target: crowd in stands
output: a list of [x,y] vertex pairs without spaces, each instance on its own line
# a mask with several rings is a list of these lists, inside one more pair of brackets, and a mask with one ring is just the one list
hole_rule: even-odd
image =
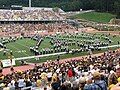
[[[64,29],[68,29],[72,27],[73,26],[71,26],[67,24],[43,24],[33,22],[35,21],[54,21],[65,20],[65,16],[63,16],[59,13],[61,12],[55,12],[54,10],[50,9],[43,9],[45,8],[40,9],[35,8],[33,9],[14,10],[2,10],[1,8],[0,13],[0,22],[1,20],[0,25],[0,36],[4,35],[6,36],[18,34],[18,36],[20,36],[20,32],[25,32],[30,34],[31,31],[33,33],[34,31],[41,30],[48,30],[50,31],[54,29],[59,29],[63,28]],[[26,23],[23,21],[30,21],[33,23]],[[15,23],[15,21],[19,21],[17,22],[19,23]],[[21,21],[22,23],[18,22]],[[5,32],[3,33],[1,33],[1,32]],[[8,22],[9,20],[9,24]]]
[[60,15],[60,14],[53,11],[54,10],[49,10],[39,9],[41,10],[37,9],[32,9],[34,10],[0,10],[0,21],[33,21],[37,20],[35,21],[49,20],[64,20],[65,18]]
[[23,24],[18,23],[14,23],[4,24],[0,24],[0,30],[1,36],[5,34],[5,35],[9,35],[8,36],[12,34],[22,33],[25,32],[23,33],[28,32],[26,33],[31,32],[33,33],[35,31],[41,31],[54,32],[58,32],[58,31],[60,32],[67,31],[65,32],[70,31],[74,30],[72,31],[76,30],[76,28],[69,24],[65,22],[57,23],[58,22],[54,23],[47,23],[49,24],[41,23],[43,24],[39,23],[21,23]]
[[84,57],[77,59],[69,60],[61,62],[59,60],[55,61],[48,60],[48,61],[39,65],[35,65],[34,69],[25,71],[19,71],[15,72],[13,67],[11,67],[11,74],[9,74],[5,76],[1,74],[0,79],[0,87],[5,89],[2,90],[19,90],[22,88],[32,86],[32,89],[27,88],[26,90],[120,90],[119,88],[120,88],[119,84],[120,82],[120,69],[119,65],[120,61],[119,57],[120,55],[120,51],[118,50],[114,51],[106,51],[104,54],[96,56],[92,56]]
[[[2,73],[2,69],[0,69],[0,90],[21,90],[22,88],[31,87],[26,89],[27,90],[120,90],[120,50],[115,50],[117,51],[108,51],[104,52],[104,54],[97,56],[93,56],[89,55],[88,57],[84,57],[77,59],[69,60],[61,62],[60,60],[60,56],[56,61],[47,60],[49,61],[43,63],[39,65],[35,64],[35,65],[34,69],[29,70],[25,71],[19,71],[15,72],[13,67],[9,68],[11,69],[11,73],[7,75],[3,75]],[[7,24],[3,23],[5,24],[0,24],[0,33],[5,33],[7,35],[22,33],[30,31],[31,32],[44,30],[50,32],[58,32],[56,31],[62,32],[73,31],[77,29],[71,25],[67,23],[51,23],[47,24],[33,23],[21,23],[23,24],[17,23],[11,23]],[[18,10],[20,11],[14,10],[0,10],[0,20],[3,21],[26,21],[45,20],[63,20],[64,18],[59,15],[60,14],[53,11],[49,11],[42,9],[44,10]],[[54,45],[55,47],[59,47],[64,43],[65,43],[65,47],[69,43],[69,45],[76,44],[75,42],[71,42],[67,43],[66,45],[66,41],[62,41],[55,39],[57,40],[53,40]],[[81,44],[77,43],[78,47]],[[1,42],[0,46],[3,46]],[[90,23],[91,24],[94,26],[94,24]]]
[[119,30],[120,30],[120,25],[114,24],[104,24],[90,21],[86,21],[84,22],[80,22],[83,26],[88,27],[92,27],[98,30],[103,31],[101,30],[106,31]]

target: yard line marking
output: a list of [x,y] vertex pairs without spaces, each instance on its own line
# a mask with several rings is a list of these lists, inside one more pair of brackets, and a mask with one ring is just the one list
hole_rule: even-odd
[[20,45],[29,49],[29,47],[21,44],[17,42],[14,42]]
[[[16,61],[22,60],[35,58],[44,57],[49,56],[60,55],[68,53],[66,52],[58,52],[60,53],[55,53],[42,55],[34,56],[22,57],[18,58],[14,58],[14,60],[18,60]],[[113,46],[108,46],[102,47],[100,48],[104,48],[115,47],[120,47],[120,45],[111,45]],[[72,53],[72,51],[68,52],[71,53]],[[10,59],[6,59],[4,60],[8,60]]]
[[[11,45],[8,45],[14,48],[19,51],[21,50]],[[25,53],[22,53],[28,56],[31,56]]]

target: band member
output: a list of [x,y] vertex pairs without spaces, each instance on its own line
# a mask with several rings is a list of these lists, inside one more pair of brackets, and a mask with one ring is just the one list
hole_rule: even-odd
[[14,69],[12,65],[11,64],[10,70],[13,74],[14,73]]
[[1,60],[0,61],[0,70],[1,70],[3,66]]
[[57,57],[57,61],[59,64],[60,56],[61,55],[58,55]]

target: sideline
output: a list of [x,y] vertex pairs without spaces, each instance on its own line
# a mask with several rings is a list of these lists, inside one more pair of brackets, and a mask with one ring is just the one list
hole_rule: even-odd
[[[20,66],[14,66],[14,70],[17,71],[25,71],[31,69],[33,69],[35,65],[35,63],[28,63],[28,65]],[[83,58],[88,57],[88,55],[84,55],[82,56],[75,57],[64,59],[60,59],[60,63],[63,63],[67,61],[75,60],[76,59],[77,60]],[[9,67],[7,68],[3,68],[3,73],[1,74],[6,75],[11,73],[11,72]],[[103,54],[105,52],[102,53],[92,54],[92,57],[97,56],[99,56]],[[44,63],[46,62],[42,62],[40,63],[36,63],[36,65],[39,65]],[[115,49],[119,51],[120,51],[120,47],[119,49]],[[54,62],[56,62],[55,60]]]
[[[43,55],[33,56],[24,57],[16,58],[12,59],[18,61],[20,60],[23,60],[35,58],[44,57],[50,56],[59,55],[66,54],[67,52],[61,52],[57,53],[47,54]],[[116,47],[120,47],[120,45],[110,45],[112,46],[98,47],[101,49],[109,48]],[[72,53],[72,51],[71,51],[68,53]],[[8,59],[3,59],[6,60],[10,60]]]

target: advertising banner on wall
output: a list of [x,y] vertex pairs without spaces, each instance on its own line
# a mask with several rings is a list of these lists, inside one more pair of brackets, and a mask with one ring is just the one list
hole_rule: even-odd
[[11,60],[1,60],[2,64],[3,67],[7,67],[11,66],[12,63],[12,67],[14,65],[16,65],[15,62],[14,58],[11,62]]

